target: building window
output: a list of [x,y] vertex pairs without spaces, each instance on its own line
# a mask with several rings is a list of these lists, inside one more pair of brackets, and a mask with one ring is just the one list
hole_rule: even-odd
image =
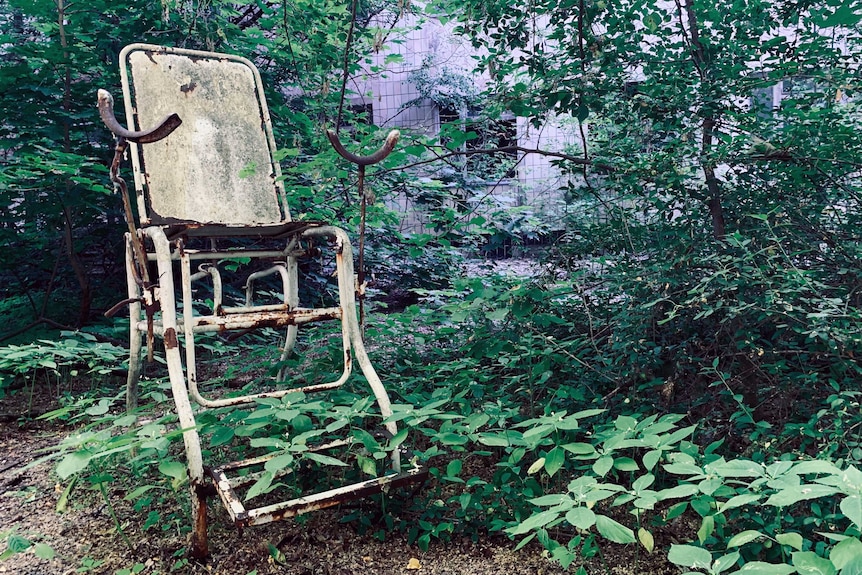
[[[443,107],[438,109],[439,114],[441,143],[445,146],[452,148],[451,142],[458,140],[459,145],[454,148],[462,151],[488,150],[518,146],[516,117],[489,118],[482,115],[481,110],[474,108],[456,110],[452,108]],[[483,154],[467,154],[460,163],[465,172],[487,181],[517,177],[517,169],[518,155],[515,149]],[[464,137],[453,137],[455,129],[462,133]]]

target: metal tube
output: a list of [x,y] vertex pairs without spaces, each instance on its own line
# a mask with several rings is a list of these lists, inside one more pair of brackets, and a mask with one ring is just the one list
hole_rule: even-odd
[[204,475],[200,440],[186,384],[177,334],[176,302],[174,295],[174,284],[172,274],[171,249],[163,230],[158,227],[150,227],[145,230],[153,242],[158,266],[159,286],[157,296],[161,304],[163,333],[165,348],[165,355],[169,373],[172,394],[183,437],[190,483],[189,486],[192,504],[193,531],[191,545],[191,555],[199,558],[208,555],[206,504],[203,493],[204,483]]

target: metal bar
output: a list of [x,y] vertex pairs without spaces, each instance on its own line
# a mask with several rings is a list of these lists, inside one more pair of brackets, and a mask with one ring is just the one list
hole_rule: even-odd
[[288,294],[288,289],[289,282],[287,269],[283,263],[277,263],[277,264],[265,270],[253,273],[249,275],[246,281],[246,307],[254,309],[252,304],[254,289],[254,284],[255,280],[277,273],[279,273],[282,279],[284,307],[289,309]]
[[157,258],[160,282],[158,292],[158,297],[162,307],[162,321],[166,360],[170,377],[171,389],[184,442],[189,478],[189,488],[192,501],[192,515],[193,531],[190,551],[195,558],[208,556],[206,504],[203,479],[203,466],[200,439],[186,385],[177,335],[176,306],[174,291],[170,245],[162,229],[158,227],[148,227],[145,231],[153,241]]
[[404,473],[393,473],[380,477],[317,493],[304,496],[280,503],[247,510],[230,484],[230,480],[224,472],[213,470],[211,473],[218,492],[229,514],[236,525],[241,527],[259,525],[338,505],[356,499],[384,491],[388,489],[425,480],[428,474],[427,470],[417,466]]

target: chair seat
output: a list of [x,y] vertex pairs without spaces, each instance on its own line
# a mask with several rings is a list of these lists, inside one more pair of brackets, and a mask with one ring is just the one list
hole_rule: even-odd
[[163,225],[167,238],[171,241],[180,237],[231,238],[270,238],[279,239],[299,234],[308,229],[325,225],[321,222],[307,221],[289,221],[272,224],[256,225],[252,226],[210,223],[188,222],[168,222]]

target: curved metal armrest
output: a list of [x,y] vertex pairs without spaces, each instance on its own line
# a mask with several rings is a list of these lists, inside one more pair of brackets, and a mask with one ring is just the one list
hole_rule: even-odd
[[103,89],[98,89],[98,107],[101,118],[110,131],[116,136],[135,143],[144,144],[156,142],[166,137],[183,123],[179,116],[175,113],[168,116],[161,120],[155,128],[149,130],[131,131],[123,127],[116,119],[113,109],[113,98],[110,93]]
[[326,134],[332,146],[342,157],[359,166],[365,166],[375,164],[381,161],[389,155],[393,150],[400,136],[400,132],[397,130],[390,131],[383,146],[379,150],[368,156],[359,156],[347,151],[341,143],[336,133],[327,129]]

